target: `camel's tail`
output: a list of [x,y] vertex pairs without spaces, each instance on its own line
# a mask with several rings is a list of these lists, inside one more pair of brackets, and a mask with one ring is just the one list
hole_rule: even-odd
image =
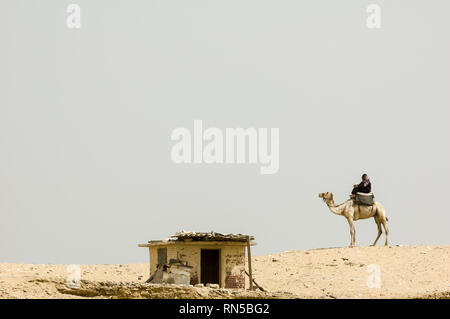
[[388,217],[386,217],[386,221],[389,221]]

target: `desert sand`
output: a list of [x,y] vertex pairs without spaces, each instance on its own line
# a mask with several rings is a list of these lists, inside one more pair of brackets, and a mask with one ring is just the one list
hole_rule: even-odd
[[30,264],[0,263],[0,298],[252,298],[256,297],[267,298],[450,298],[450,246],[395,246],[393,247],[374,247],[332,248],[290,251],[264,256],[253,256],[252,261],[254,279],[268,292],[231,291],[227,289],[195,288],[187,286],[159,285],[144,284],[149,274],[147,264],[79,265],[81,272],[81,288],[68,288],[67,283],[68,269],[66,265]]

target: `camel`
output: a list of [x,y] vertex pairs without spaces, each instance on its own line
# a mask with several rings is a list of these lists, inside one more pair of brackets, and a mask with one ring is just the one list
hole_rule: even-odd
[[388,220],[385,209],[381,203],[375,201],[373,206],[366,206],[354,204],[353,200],[350,199],[339,205],[335,205],[332,192],[319,193],[319,198],[322,198],[329,208],[331,212],[337,215],[344,216],[347,220],[349,224],[351,237],[350,248],[355,246],[355,228],[353,222],[357,220],[370,218],[373,217],[377,225],[378,230],[378,234],[374,242],[371,246],[375,246],[382,233],[381,223],[385,230],[385,246],[388,246],[388,239],[389,231],[386,223]]

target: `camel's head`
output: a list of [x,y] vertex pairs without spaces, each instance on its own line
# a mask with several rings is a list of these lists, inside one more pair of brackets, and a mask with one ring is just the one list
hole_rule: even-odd
[[324,192],[326,193],[321,193],[317,196],[319,196],[320,199],[321,197],[324,201],[327,200],[332,200],[333,198],[333,193],[329,192]]

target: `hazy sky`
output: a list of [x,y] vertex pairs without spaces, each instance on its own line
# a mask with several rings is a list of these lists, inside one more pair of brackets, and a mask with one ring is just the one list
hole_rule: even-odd
[[[450,113],[450,2],[445,0],[347,1],[182,0],[174,1],[48,0],[36,1],[0,0],[0,262],[53,263],[124,263],[148,261],[148,252],[136,244],[166,237],[182,229],[253,234],[256,238],[255,255],[297,249],[346,246],[350,241],[346,218],[333,215],[318,197],[318,192],[333,191],[337,202],[344,201],[364,171],[370,175],[377,200],[386,206],[391,245],[450,245],[450,208],[448,200],[450,177],[449,123]],[[194,119],[202,120],[205,127],[230,128],[237,127],[280,128],[280,161],[278,174],[261,176],[258,164],[174,164],[170,159],[172,129],[179,127],[192,128]],[[370,245],[376,236],[376,225],[372,219],[355,222],[357,245]],[[366,28],[367,4],[376,3],[381,6],[381,29]],[[71,2],[81,5],[81,29],[68,29],[66,8]]]

